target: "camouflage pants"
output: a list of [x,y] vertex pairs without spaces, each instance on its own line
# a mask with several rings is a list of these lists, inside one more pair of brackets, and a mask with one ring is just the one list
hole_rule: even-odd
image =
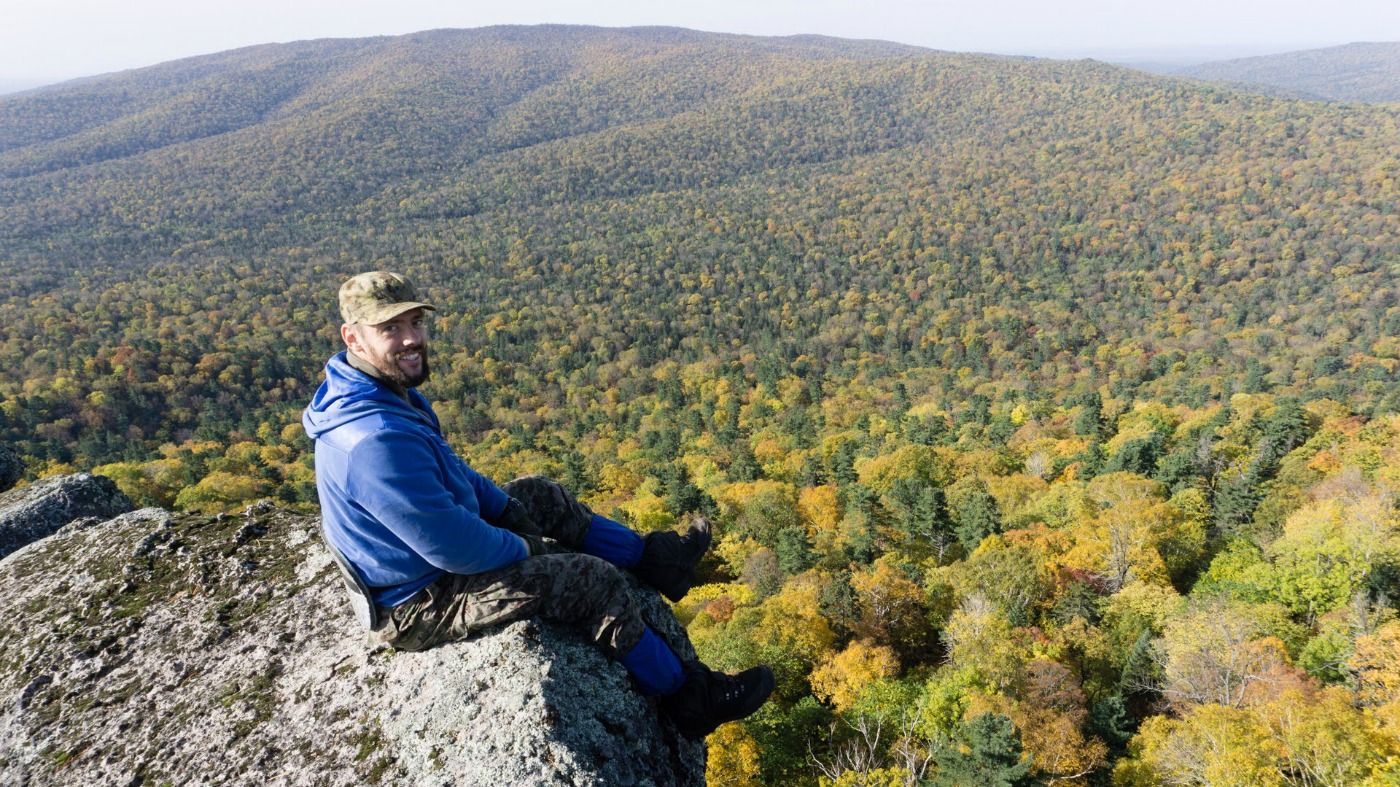
[[532,519],[541,529],[543,535],[571,549],[577,549],[590,529],[593,511],[580,502],[561,484],[540,476],[526,476],[507,483],[501,488],[510,496],[520,501]]
[[642,635],[644,625],[619,568],[598,557],[567,551],[565,547],[578,547],[587,532],[593,513],[559,484],[539,477],[527,477],[504,485],[503,490],[520,501],[545,535],[560,544],[558,553],[533,556],[500,569],[470,575],[446,574],[405,602],[388,611],[381,637],[389,644],[407,650],[421,650],[443,642],[464,638],[484,629],[535,615],[549,621],[585,626],[594,640],[614,657],[628,653]]

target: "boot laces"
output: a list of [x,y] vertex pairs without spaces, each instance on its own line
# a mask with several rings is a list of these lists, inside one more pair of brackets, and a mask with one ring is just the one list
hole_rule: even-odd
[[738,677],[721,674],[718,676],[721,690],[720,695],[720,702],[727,705],[738,701],[745,694],[746,689],[742,682]]

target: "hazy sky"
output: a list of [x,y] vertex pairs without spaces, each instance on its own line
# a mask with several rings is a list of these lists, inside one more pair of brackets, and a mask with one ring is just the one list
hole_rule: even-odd
[[448,27],[462,28],[501,24],[568,23],[610,26],[669,25],[705,30],[766,35],[813,33],[852,38],[876,38],[948,50],[1127,60],[1168,59],[1185,56],[1202,60],[1366,41],[1400,41],[1400,0],[937,0],[588,0],[511,0],[493,3],[438,0],[239,0],[0,0],[0,80],[52,81],[136,67],[253,44],[326,37],[356,37]]

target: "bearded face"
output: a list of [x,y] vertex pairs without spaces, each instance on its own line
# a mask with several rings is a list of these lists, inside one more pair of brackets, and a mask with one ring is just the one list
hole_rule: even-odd
[[394,353],[383,358],[368,359],[384,374],[406,388],[416,387],[428,379],[430,372],[427,347],[425,343],[415,347]]
[[428,335],[423,309],[414,309],[380,324],[352,326],[345,338],[350,351],[367,361],[387,377],[407,388],[418,386],[427,380],[430,372],[427,342]]

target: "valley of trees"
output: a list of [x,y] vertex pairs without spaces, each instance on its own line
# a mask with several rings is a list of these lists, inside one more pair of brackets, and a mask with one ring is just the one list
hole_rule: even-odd
[[237,50],[0,101],[0,436],[26,457],[30,478],[86,468],[112,477],[137,503],[218,512],[266,498],[314,508],[311,452],[298,418],[336,341],[335,287],[349,274],[379,267],[408,273],[434,302],[431,397],[454,448],[493,479],[541,471],[572,485],[595,508],[649,531],[703,512],[720,533],[701,586],[675,608],[704,659],[723,668],[770,662],[780,678],[774,702],[711,738],[711,784],[1385,785],[1400,782],[1400,298],[1400,111],[1286,101],[1155,78],[1102,65],[944,54],[874,43],[545,27],[456,31]]

